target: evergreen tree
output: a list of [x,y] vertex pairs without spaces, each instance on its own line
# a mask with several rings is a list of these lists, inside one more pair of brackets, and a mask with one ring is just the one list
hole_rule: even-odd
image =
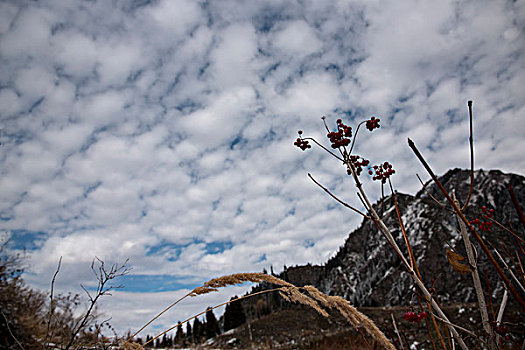
[[202,324],[198,318],[196,318],[193,325],[193,342],[196,343],[200,343],[202,338],[204,329],[204,325]]
[[219,334],[220,334],[220,330],[218,322],[211,308],[208,308],[206,312],[206,314],[205,335],[207,339],[210,338],[214,337]]
[[148,334],[146,337],[146,343],[147,343],[149,344],[146,345],[146,347],[152,347],[152,343],[149,343],[147,342],[149,342],[152,338],[153,337]]
[[168,338],[166,334],[164,334],[161,341],[160,342],[159,347],[164,348],[166,348],[168,345]]
[[193,342],[192,338],[193,338],[192,328],[190,322],[187,322],[186,331],[186,337],[189,342]]
[[[182,344],[183,341],[185,336],[181,323],[177,327],[175,338],[175,343],[178,344]],[[178,322],[180,323],[180,321]]]
[[[224,316],[224,332],[238,327],[246,322],[246,316],[243,309],[241,301],[235,301],[226,305]],[[237,296],[235,296],[230,299],[233,300],[237,298]]]

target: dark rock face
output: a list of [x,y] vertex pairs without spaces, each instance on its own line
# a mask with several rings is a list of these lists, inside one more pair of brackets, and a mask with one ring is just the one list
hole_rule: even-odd
[[[342,296],[357,306],[384,306],[406,304],[410,302],[414,290],[414,286],[410,277],[386,240],[371,221],[364,221],[360,227],[351,233],[336,255],[327,262],[321,275],[315,285],[327,294]],[[435,288],[442,302],[464,302],[475,301],[470,274],[461,275],[450,266],[446,257],[446,249],[450,247],[466,257],[463,241],[457,230],[457,220],[454,214],[436,204],[423,189],[414,196],[398,193],[396,196],[404,224],[426,286]],[[523,228],[519,222],[506,185],[511,184],[520,204],[525,202],[525,177],[513,174],[505,174],[497,170],[486,171],[480,170],[475,172],[473,193],[465,213],[469,221],[482,216],[481,206],[494,209],[494,218],[503,224],[509,220],[519,235],[525,237]],[[455,169],[448,172],[439,179],[450,194],[453,190],[462,206],[468,195],[470,182],[470,171]],[[383,204],[383,220],[404,252],[408,257],[392,198],[387,196]],[[504,254],[501,240],[513,251],[515,244],[514,237],[500,229],[493,228],[491,232],[481,232],[484,239],[501,248],[500,253]],[[493,268],[488,263],[483,252],[476,244],[479,257],[479,271],[485,285],[485,269],[493,291],[501,288]],[[433,183],[427,183],[428,192],[446,205],[446,201]],[[381,213],[381,203],[376,203],[375,209]]]

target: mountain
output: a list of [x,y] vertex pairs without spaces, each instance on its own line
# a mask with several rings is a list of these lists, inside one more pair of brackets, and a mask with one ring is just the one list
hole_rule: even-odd
[[[364,220],[360,227],[350,234],[335,256],[326,263],[322,274],[316,283],[317,287],[327,294],[342,296],[357,306],[385,306],[406,304],[410,302],[414,288],[412,280],[387,242],[371,221]],[[470,273],[462,275],[452,269],[447,260],[446,250],[451,247],[466,257],[463,241],[457,229],[456,216],[435,203],[423,188],[415,196],[397,193],[396,196],[405,227],[423,277],[426,286],[433,286],[440,297],[440,302],[466,302],[475,300]],[[525,203],[525,178],[519,175],[505,174],[498,170],[479,170],[474,173],[474,186],[472,196],[465,213],[469,220],[482,217],[482,207],[487,206],[487,210],[494,209],[494,218],[503,224],[509,220],[519,235],[524,238],[524,230],[518,219],[507,188],[510,183],[518,199],[518,203]],[[470,171],[455,169],[448,172],[438,179],[449,192],[454,191],[462,205],[468,196],[470,182]],[[391,230],[399,246],[405,247],[394,205],[391,197],[386,197],[383,203],[383,220]],[[502,230],[493,228],[491,232],[481,232],[483,237],[496,246],[504,256],[503,242],[509,247],[516,246],[513,237]],[[490,283],[497,281],[494,270],[488,263],[481,249],[477,248],[479,255],[479,270],[485,287],[486,283],[485,272],[486,268]],[[428,192],[445,204],[445,200],[435,185],[429,182],[427,186]],[[382,205],[379,201],[374,207],[380,213]],[[493,291],[501,288],[501,284],[491,285]]]

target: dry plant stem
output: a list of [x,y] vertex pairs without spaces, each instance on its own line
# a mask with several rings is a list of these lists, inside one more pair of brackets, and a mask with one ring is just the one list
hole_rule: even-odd
[[501,228],[510,233],[515,239],[519,240],[523,243],[525,243],[525,240],[517,235],[513,230],[510,230],[506,227],[496,220],[490,217],[485,218],[489,220],[490,220]]
[[487,342],[482,339],[478,336],[472,331],[465,328],[452,323],[448,320],[446,320],[442,318],[437,315],[435,315],[436,318],[442,322],[459,330],[470,335],[486,345],[487,345]]
[[25,349],[20,342],[15,336],[12,332],[10,327],[9,326],[9,321],[3,312],[0,309],[0,312],[5,320],[7,329],[9,333],[16,342],[19,347],[23,350],[25,350]]
[[515,283],[519,286],[521,290],[525,293],[525,289],[524,287],[508,265],[498,251],[491,245],[494,250],[495,253],[500,260],[504,266],[504,267],[509,273],[513,279]]
[[446,208],[445,205],[440,202],[427,190],[426,186],[421,179],[417,173],[416,174],[416,175],[422,186],[425,191],[434,202],[444,209],[451,212],[450,209]]
[[306,140],[310,140],[317,144],[320,147],[330,154],[342,162],[345,161],[330,150],[321,144],[313,138],[309,137],[306,138],[303,139]]
[[509,191],[510,196],[517,213],[520,220],[525,229],[525,216],[519,204],[516,196],[513,190],[511,184],[510,186],[510,182],[507,187]]
[[[92,313],[99,298],[105,295],[110,295],[110,290],[118,288],[122,286],[107,286],[108,282],[117,277],[125,275],[130,271],[126,268],[127,260],[120,266],[113,264],[107,272],[103,261],[96,257],[91,264],[91,268],[97,278],[98,282],[95,297],[92,297],[90,293],[81,285],[81,286],[87,294],[90,300],[90,305],[78,325],[74,327],[71,333],[71,337],[64,349],[67,350],[72,346],[78,333],[87,325]],[[97,260],[100,264],[98,271],[94,268],[95,260]]]
[[[426,300],[430,302],[433,308],[441,318],[448,321],[447,317],[433,298],[421,280],[410,266],[393,237],[391,233],[384,223],[379,217],[377,213],[373,208],[364,191],[355,171],[353,164],[347,161],[347,165],[350,169],[357,187],[367,205],[367,209],[371,215],[374,221],[380,228],[380,230],[384,235],[393,248],[397,255],[398,255],[412,277],[414,281],[423,294]],[[467,350],[468,348],[459,334],[450,322],[447,325],[458,341],[458,342],[462,349]]]
[[[427,333],[431,342],[432,348],[434,350],[436,350],[436,345],[430,329],[430,322],[427,317],[424,319],[427,332]],[[431,316],[432,323],[435,328],[439,331],[435,317],[432,317],[433,313],[430,304],[426,302],[429,313]],[[418,304],[421,310],[423,310],[423,307],[420,299],[418,294],[417,301],[418,299]]]
[[525,282],[525,272],[520,258],[518,252],[516,252],[517,262],[518,260],[518,265],[520,269],[521,273],[521,277],[524,282]]
[[141,328],[128,338],[128,341],[130,341],[136,336],[144,329],[153,322],[170,309],[183,300],[187,297],[191,295],[192,292],[190,292],[185,295],[174,302],[159,313]]
[[401,348],[403,350],[405,349],[405,347],[399,332],[398,330],[396,321],[394,316],[392,312],[391,315],[391,316],[395,332],[399,340]]
[[250,297],[265,293],[267,293],[281,290],[283,288],[281,287],[279,288],[271,289],[258,292],[240,297],[237,298],[217,305],[182,321],[154,337],[147,342],[142,345],[144,346],[152,342],[165,334],[183,324],[204,314],[209,310],[213,310],[217,308],[228,304],[232,302]]
[[[496,320],[496,325],[500,325],[502,321],[503,314],[507,303],[508,297],[508,293],[506,289],[505,288],[504,292],[500,306]],[[496,340],[499,341],[500,337],[497,333],[496,338]]]
[[[399,223],[411,262],[411,267],[416,273],[419,279],[422,280],[422,277],[419,270],[416,259],[409,241],[408,235],[405,229],[400,212],[397,201],[391,182],[389,177],[389,184],[397,215]],[[432,317],[431,317],[434,328],[443,348],[446,349],[445,343],[438,325],[434,317]],[[429,312],[431,316],[433,316],[432,309],[430,302],[426,299],[426,305]],[[428,325],[428,321],[429,320],[425,319],[425,323],[434,348],[435,347]]]
[[468,101],[469,115],[470,133],[469,137],[470,151],[471,168],[470,175],[470,182],[469,193],[464,205],[461,209],[463,212],[467,207],[469,202],[472,194],[474,183],[474,160],[473,137],[473,130],[472,107],[472,101]]
[[54,308],[54,297],[53,299],[54,287],[55,281],[61,267],[62,255],[59,260],[57,268],[54,274],[51,282],[50,293],[49,315],[48,316],[47,328],[45,342],[44,342],[48,347],[49,343],[49,341],[48,343],[49,338],[53,336],[53,334],[49,335],[51,322],[53,316]]
[[436,184],[449,202],[458,216],[466,225],[487,256],[491,264],[495,267],[496,271],[520,306],[521,310],[525,313],[525,302],[521,296],[518,293],[508,278],[504,273],[500,266],[475,228],[470,224],[468,220],[455,203],[438,179],[415,145],[412,140],[408,139],[409,146],[414,152]]
[[308,173],[308,175],[313,182],[320,187],[333,198],[338,202],[344,206],[354,211],[359,214],[368,219],[372,219],[371,218],[357,209],[351,206],[338,198],[333,194],[326,188],[316,181],[310,173]]
[[[458,217],[457,218],[460,229],[460,232],[463,239],[468,259],[470,265],[470,269],[478,302],[478,305],[481,316],[483,327],[485,331],[489,336],[489,340],[490,338],[493,342],[494,333],[490,324],[489,317],[481,282],[478,271],[477,264],[467,230],[465,223]],[[495,344],[492,344],[492,348],[496,346]],[[459,204],[456,200],[456,204],[459,205]],[[488,343],[491,343],[490,339]]]
[[[497,326],[501,325],[504,312],[508,299],[508,293],[506,289],[505,289],[504,293],[500,306],[496,320],[496,324]],[[500,343],[502,336],[496,333],[495,336],[497,344],[498,343]]]

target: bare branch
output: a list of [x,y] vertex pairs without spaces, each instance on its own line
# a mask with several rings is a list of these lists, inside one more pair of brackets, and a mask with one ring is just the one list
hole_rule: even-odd
[[450,212],[452,212],[452,210],[448,209],[445,205],[440,202],[427,190],[426,186],[423,182],[418,174],[416,172],[416,175],[421,184],[422,185],[424,190],[435,203],[444,209]]
[[473,128],[472,107],[472,101],[468,101],[469,114],[470,128],[469,142],[470,146],[471,172],[470,170],[470,182],[469,193],[464,205],[460,210],[464,211],[468,205],[469,202],[473,191],[474,181],[474,159],[473,138]]
[[397,324],[394,316],[392,312],[391,314],[392,321],[394,328],[394,330],[399,340],[400,344],[402,350],[405,350],[404,342],[403,342],[397,327]]
[[338,202],[344,206],[356,212],[364,217],[368,219],[372,219],[371,218],[357,209],[343,201],[338,198],[333,194],[325,187],[320,184],[320,183],[316,181],[310,173],[308,173],[308,175],[313,182],[320,187],[333,198]]
[[54,274],[51,282],[50,293],[49,315],[48,318],[46,335],[46,339],[45,343],[48,344],[49,335],[51,322],[53,316],[54,308],[54,295],[53,297],[54,290],[54,286],[56,278],[59,272],[61,266],[62,256],[61,256],[59,260],[57,268]]
[[19,346],[22,350],[26,350],[25,349],[20,342],[15,336],[12,332],[10,326],[9,328],[9,323],[10,323],[5,314],[0,310],[0,312],[4,318],[6,323],[6,327],[7,327],[9,333]]
[[[122,265],[114,264],[107,270],[103,261],[97,257],[92,261],[91,268],[98,281],[98,283],[95,296],[93,298],[91,295],[83,285],[81,285],[82,289],[87,293],[90,299],[90,303],[88,309],[77,326],[72,329],[70,340],[64,349],[67,350],[72,346],[77,336],[82,329],[84,329],[89,322],[97,302],[99,298],[110,293],[108,292],[116,287],[111,285],[107,286],[110,281],[114,279],[125,275],[129,273],[130,269],[126,267],[128,260],[128,258]],[[99,265],[98,268],[95,268],[95,261],[98,261]]]
[[516,196],[514,192],[510,183],[507,186],[510,196],[521,223],[525,228],[525,216],[519,204]]

